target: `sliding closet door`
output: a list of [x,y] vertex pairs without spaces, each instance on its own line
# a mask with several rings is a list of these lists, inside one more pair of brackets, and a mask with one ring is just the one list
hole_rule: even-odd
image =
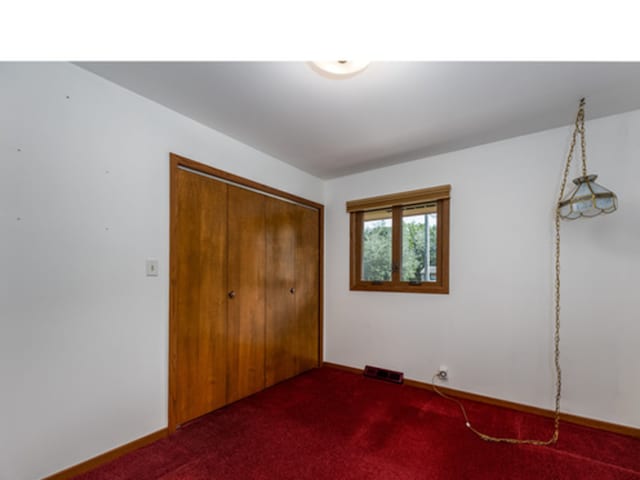
[[227,364],[228,368],[227,391],[227,404],[261,390],[265,387],[264,367],[265,349],[265,255],[265,196],[248,190],[228,185],[228,291],[227,330]]
[[226,352],[227,266],[227,186],[223,183],[189,172],[177,169],[175,183],[175,208],[172,229],[172,240],[175,250],[175,261],[172,274],[172,315],[173,319],[171,335],[172,349],[172,400],[175,425],[180,424],[218,408],[226,403],[227,356]]
[[296,300],[295,258],[297,229],[296,222],[297,205],[268,197],[266,210],[267,226],[267,270],[269,275],[267,284],[266,325],[266,385],[269,386],[297,374],[296,359],[297,327],[295,318]]

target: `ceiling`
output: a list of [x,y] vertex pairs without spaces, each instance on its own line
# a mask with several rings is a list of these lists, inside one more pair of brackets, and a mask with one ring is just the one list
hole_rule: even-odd
[[590,119],[640,108],[640,63],[514,62],[374,62],[356,77],[338,80],[325,78],[317,73],[305,62],[82,62],[77,65],[313,175],[327,179],[565,125],[572,123],[581,97],[587,97],[586,118]]

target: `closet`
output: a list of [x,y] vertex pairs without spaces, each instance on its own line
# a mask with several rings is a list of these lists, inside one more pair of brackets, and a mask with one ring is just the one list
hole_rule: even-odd
[[170,302],[169,429],[173,430],[179,425],[319,365],[321,361],[321,238],[322,206],[172,154],[171,159],[171,247]]

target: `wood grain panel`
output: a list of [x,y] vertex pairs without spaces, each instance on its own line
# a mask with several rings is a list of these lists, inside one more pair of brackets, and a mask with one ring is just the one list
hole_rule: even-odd
[[319,211],[297,206],[296,219],[297,229],[295,259],[296,293],[295,291],[296,309],[296,374],[318,366],[319,318],[319,287],[320,275],[318,258],[320,248]]
[[226,400],[226,280],[226,199],[227,185],[190,173],[178,170],[176,174],[176,211],[173,223],[174,261],[174,284],[172,290],[172,333],[175,337],[172,342],[171,360],[174,364],[173,393],[175,424],[181,424],[224,405]]
[[266,202],[267,234],[267,269],[268,273],[266,315],[266,385],[269,386],[297,374],[297,328],[295,315],[296,303],[296,283],[295,272],[297,207],[289,203],[270,198]]
[[265,256],[265,196],[251,191],[228,185],[228,291],[235,291],[235,296],[228,299],[227,320],[227,352],[228,366],[227,389],[227,403],[232,402],[261,390],[265,387]]

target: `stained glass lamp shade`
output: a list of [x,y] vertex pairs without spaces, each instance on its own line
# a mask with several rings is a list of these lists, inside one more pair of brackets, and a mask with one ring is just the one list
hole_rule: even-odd
[[595,182],[597,175],[586,175],[574,179],[573,182],[576,186],[574,190],[568,194],[566,198],[559,202],[558,206],[560,218],[571,220],[581,217],[593,217],[603,213],[611,213],[617,209],[617,198],[615,194],[604,187]]

